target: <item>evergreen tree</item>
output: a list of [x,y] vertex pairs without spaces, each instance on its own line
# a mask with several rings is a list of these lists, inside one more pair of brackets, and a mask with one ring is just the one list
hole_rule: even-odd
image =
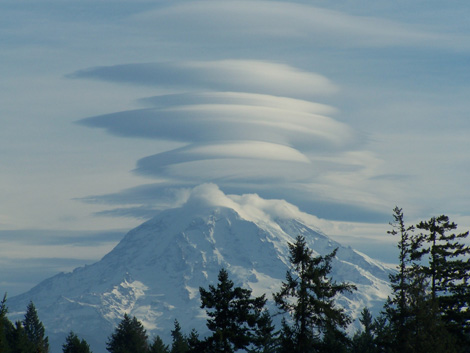
[[188,352],[195,353],[199,353],[203,351],[202,346],[202,342],[200,341],[198,332],[194,329],[192,329],[187,339],[188,346],[189,348]]
[[336,327],[333,327],[328,324],[323,334],[323,336],[320,342],[318,351],[322,353],[345,353],[349,352],[351,341],[347,335],[344,330],[340,330]]
[[171,353],[186,353],[189,349],[189,347],[186,339],[183,334],[182,335],[181,328],[179,322],[175,318],[174,325],[174,330],[171,331],[172,338],[173,340],[171,349]]
[[30,302],[27,307],[25,316],[23,321],[24,331],[28,340],[31,345],[31,353],[48,353],[49,347],[48,337],[45,337],[45,329],[43,324],[39,319],[36,309],[32,301]]
[[414,351],[416,346],[422,345],[420,335],[415,334],[420,331],[419,327],[422,323],[420,319],[421,308],[419,305],[424,304],[426,291],[425,292],[426,283],[419,274],[419,260],[422,255],[421,245],[422,247],[423,238],[415,235],[413,226],[406,227],[404,220],[404,215],[402,209],[395,207],[393,216],[395,221],[391,224],[392,230],[386,233],[401,237],[398,241],[399,257],[399,264],[397,268],[397,273],[389,275],[392,291],[392,295],[387,301],[384,307],[387,321],[392,334],[390,337],[393,341],[389,343],[395,351],[405,353]]
[[[422,233],[413,234],[415,227],[405,227],[403,211],[397,207],[393,210],[395,222],[391,224],[393,228],[388,234],[401,236],[398,243],[399,253],[399,264],[397,273],[390,276],[392,295],[385,304],[384,322],[388,323],[390,341],[385,343],[393,352],[402,353],[437,352],[452,352],[456,349],[454,341],[443,323],[437,303],[438,297],[436,293],[437,283],[433,278],[433,260],[429,260],[429,265],[423,260],[423,256],[433,252],[432,247],[427,245],[432,238]],[[415,228],[424,229],[425,225],[421,223]]]
[[33,348],[30,343],[26,334],[25,330],[21,321],[16,321],[15,325],[8,336],[9,346],[10,344],[10,349],[12,353],[29,353],[34,352]]
[[67,337],[66,336],[66,341],[63,345],[63,353],[91,353],[90,348],[87,342],[83,339],[80,340],[77,335],[73,332],[71,331]]
[[295,333],[294,328],[290,326],[287,322],[285,318],[283,318],[281,324],[281,328],[278,340],[278,353],[289,353],[293,352],[291,347],[294,347],[295,343]]
[[126,313],[123,319],[108,340],[107,345],[107,350],[111,353],[144,353],[148,351],[148,344],[146,331],[141,322],[134,317],[132,319]]
[[[419,353],[438,353],[445,352],[447,353],[456,352],[453,341],[445,327],[436,312],[434,305],[431,299],[429,281],[423,273],[417,271],[410,286],[409,295],[409,306],[410,318],[406,325],[407,332],[406,341],[408,343],[406,352]],[[394,351],[398,353],[403,352],[400,346]]]
[[155,336],[153,341],[150,347],[149,352],[150,353],[170,353],[170,350],[167,344],[166,346],[160,336],[156,335],[158,336]]
[[293,268],[287,272],[286,279],[280,291],[274,295],[275,302],[282,311],[289,314],[293,322],[293,327],[284,322],[282,332],[283,340],[284,350],[294,353],[319,352],[322,347],[322,336],[327,333],[337,335],[340,330],[346,328],[351,319],[346,315],[343,309],[336,306],[334,300],[337,294],[354,290],[355,286],[345,283],[335,283],[330,277],[332,259],[336,256],[337,249],[325,256],[312,257],[312,252],[307,246],[304,237],[298,236],[294,244],[289,244],[290,254],[290,261]]
[[392,320],[397,322],[398,329],[398,339],[400,339],[401,334],[408,316],[407,294],[410,288],[410,278],[412,274],[412,265],[414,260],[418,257],[418,249],[421,242],[411,234],[414,230],[414,226],[406,227],[404,221],[404,216],[401,208],[395,207],[393,216],[395,222],[389,224],[392,226],[392,230],[387,232],[388,234],[401,236],[398,242],[399,258],[398,273],[390,275],[391,286],[394,294],[391,301],[396,307],[394,319]]
[[238,350],[245,350],[255,343],[255,335],[254,331],[260,321],[261,313],[266,301],[264,295],[260,297],[251,298],[251,291],[240,287],[234,287],[234,283],[228,278],[228,272],[223,268],[219,273],[217,287],[210,285],[208,290],[200,288],[201,303],[201,308],[205,308],[208,316],[207,326],[212,333],[203,343],[205,351],[210,352],[232,353]]
[[459,345],[464,345],[470,350],[470,342],[468,338],[470,331],[470,283],[470,247],[463,243],[469,232],[457,234],[452,233],[457,227],[456,223],[451,222],[447,216],[442,215],[438,217],[433,217],[428,221],[419,223],[416,227],[422,231],[423,240],[426,246],[422,252],[426,257],[421,268],[423,273],[428,276],[430,282],[432,307],[435,315],[439,315],[446,326],[460,341]]
[[394,352],[393,347],[394,336],[392,331],[391,326],[387,319],[385,315],[381,315],[374,320],[375,341],[377,349],[377,352],[382,353],[390,353]]
[[351,346],[352,344],[351,353],[377,353],[379,352],[377,348],[375,331],[374,322],[371,314],[368,308],[364,308],[361,313],[359,320],[362,325],[363,329],[362,331],[358,332],[353,336]]
[[253,337],[253,344],[254,348],[247,351],[253,353],[274,353],[277,351],[278,341],[275,337],[275,332],[274,334],[275,327],[273,324],[272,319],[270,315],[267,311],[264,311],[259,318],[257,327],[255,329]]
[[6,303],[7,294],[5,293],[2,301],[0,304],[0,353],[9,353],[10,351],[9,343],[8,342],[7,337],[11,324],[6,315],[8,311],[8,309]]

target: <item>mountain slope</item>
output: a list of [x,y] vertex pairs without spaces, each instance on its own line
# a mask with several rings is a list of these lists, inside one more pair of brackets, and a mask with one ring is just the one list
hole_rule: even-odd
[[65,335],[72,330],[89,341],[95,353],[104,352],[104,345],[113,328],[122,318],[125,312],[135,316],[144,323],[151,336],[157,334],[167,338],[177,318],[184,330],[196,329],[203,335],[205,331],[205,314],[200,308],[198,289],[215,282],[220,268],[226,267],[235,284],[252,289],[254,295],[266,294],[271,300],[271,293],[279,290],[289,264],[288,257],[288,242],[294,242],[296,236],[302,234],[315,254],[326,254],[338,247],[339,251],[333,266],[332,277],[338,281],[346,281],[357,285],[358,291],[351,295],[339,297],[338,303],[343,306],[355,317],[365,306],[375,309],[381,306],[389,292],[387,267],[347,247],[343,247],[320,232],[312,223],[316,218],[302,213],[292,205],[280,200],[264,200],[255,195],[231,196],[224,195],[214,184],[208,184],[195,188],[184,205],[179,208],[167,210],[129,232],[117,246],[100,261],[92,265],[78,268],[71,273],[61,274],[44,281],[26,293],[10,299],[9,305],[12,318],[21,314],[29,301],[33,300],[51,338],[61,344]]

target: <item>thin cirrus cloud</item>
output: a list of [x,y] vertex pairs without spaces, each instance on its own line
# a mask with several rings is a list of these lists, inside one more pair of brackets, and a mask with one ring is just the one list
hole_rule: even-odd
[[[330,95],[339,89],[325,77],[288,66],[264,61],[223,60],[219,61],[161,64],[133,64],[94,68],[78,71],[69,77],[99,79],[109,81],[178,89],[180,92],[141,99],[147,108],[118,112],[82,119],[78,123],[87,127],[102,128],[115,136],[154,139],[181,142],[183,146],[142,158],[137,163],[135,173],[160,180],[158,184],[128,189],[120,193],[82,198],[83,201],[133,206],[102,211],[99,215],[130,216],[145,218],[153,210],[180,204],[185,200],[181,193],[167,193],[163,202],[157,201],[167,189],[189,190],[199,184],[213,182],[226,192],[240,193],[253,192],[265,197],[285,199],[295,204],[300,203],[305,211],[318,212],[320,203],[344,204],[345,215],[362,213],[368,220],[374,215],[380,217],[380,212],[371,211],[352,200],[329,200],[324,191],[314,192],[306,190],[320,190],[326,175],[336,171],[341,176],[367,167],[346,157],[349,151],[357,151],[364,143],[364,137],[346,124],[329,116],[337,111],[326,104],[313,102],[313,98]],[[334,218],[341,218],[336,207]],[[143,188],[146,195],[145,199],[141,199]]]

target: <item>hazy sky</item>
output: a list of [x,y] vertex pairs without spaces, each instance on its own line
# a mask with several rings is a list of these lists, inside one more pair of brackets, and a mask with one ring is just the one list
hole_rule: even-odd
[[[324,232],[389,261],[390,240],[384,235],[395,204],[403,208],[410,222],[445,213],[465,229],[470,228],[470,119],[470,4],[466,1],[288,1],[123,1],[32,1],[2,0],[0,12],[0,292],[19,293],[49,275],[95,261],[112,248],[127,229],[139,224],[160,209],[181,205],[191,188],[205,182],[215,183],[228,194],[256,193],[265,198],[285,199],[305,211],[329,221]],[[375,246],[385,241],[389,247]]]

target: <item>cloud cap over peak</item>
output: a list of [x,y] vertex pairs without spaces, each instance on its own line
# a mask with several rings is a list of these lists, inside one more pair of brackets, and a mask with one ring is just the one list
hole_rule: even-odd
[[225,207],[233,209],[244,217],[252,220],[285,219],[301,219],[309,224],[318,225],[320,222],[319,218],[300,211],[298,207],[284,200],[278,199],[264,199],[255,193],[238,195],[226,194],[214,183],[205,183],[197,186],[189,190],[186,201],[180,207],[197,211],[201,209],[215,207]]

